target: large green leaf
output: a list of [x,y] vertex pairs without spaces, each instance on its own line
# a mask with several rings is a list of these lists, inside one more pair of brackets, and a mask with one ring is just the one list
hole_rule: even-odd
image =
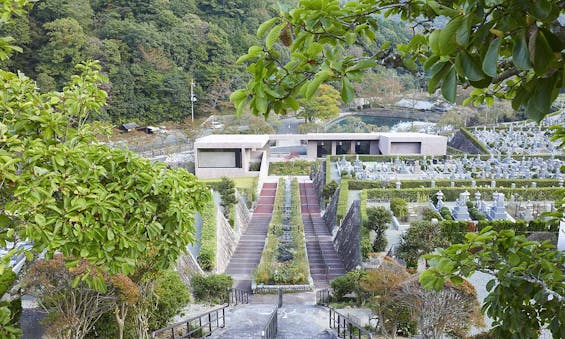
[[527,42],[526,41],[525,30],[522,30],[516,34],[513,39],[513,43],[512,58],[514,64],[518,69],[522,70],[526,70],[531,69],[532,65],[531,65]]
[[440,32],[438,40],[439,50],[439,55],[449,55],[457,49],[457,45],[455,40],[457,30],[460,28],[463,22],[463,16],[458,16],[451,20]]
[[346,103],[348,103],[352,101],[354,97],[354,92],[352,84],[346,76],[343,76],[341,80],[341,96],[342,100]]
[[442,94],[446,100],[450,102],[454,102],[456,97],[457,85],[457,78],[455,68],[454,66],[451,66],[447,75],[444,79],[442,85],[441,90]]
[[469,55],[465,51],[461,51],[456,57],[455,65],[458,72],[461,75],[465,77],[471,81],[478,81],[482,80],[485,76],[481,69],[477,59]]
[[266,32],[266,31],[274,25],[279,19],[278,17],[274,17],[262,23],[259,27],[257,31],[257,37],[261,38]]
[[535,72],[539,74],[543,74],[554,64],[555,58],[553,51],[545,37],[544,33],[540,30],[535,29],[530,38],[528,47],[529,51],[530,60],[532,60]]
[[268,49],[270,49],[274,46],[275,42],[279,40],[281,32],[286,25],[285,23],[282,23],[272,28],[265,40],[265,44]]
[[500,46],[502,39],[497,37],[496,39],[492,40],[486,53],[483,60],[482,67],[483,72],[488,75],[492,77],[496,76],[497,72],[498,54]]

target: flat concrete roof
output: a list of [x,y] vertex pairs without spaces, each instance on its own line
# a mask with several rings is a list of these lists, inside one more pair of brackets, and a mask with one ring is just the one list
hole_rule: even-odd
[[445,138],[445,137],[436,135],[432,135],[424,133],[406,132],[392,132],[388,133],[380,132],[376,132],[372,133],[310,133],[306,134],[304,139],[309,140],[377,140],[383,137],[395,140],[402,139],[408,139],[417,138],[421,139],[430,138]]
[[195,148],[262,148],[269,142],[269,135],[261,135],[217,134],[212,134],[195,140]]
[[309,140],[378,140],[381,133],[309,133],[305,135],[304,139]]

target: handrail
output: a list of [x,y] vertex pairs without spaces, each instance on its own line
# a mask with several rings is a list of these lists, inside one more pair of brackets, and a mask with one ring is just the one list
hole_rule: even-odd
[[330,290],[326,288],[327,289],[322,289],[317,291],[316,294],[316,304],[318,305],[322,305],[326,306],[329,304],[330,294]]
[[372,335],[371,333],[354,322],[349,318],[341,314],[334,309],[330,307],[329,310],[329,327],[337,330],[338,338],[347,338],[351,339],[356,338],[360,339],[363,338],[372,339]]
[[261,333],[261,338],[264,339],[275,339],[278,331],[278,309],[276,306],[274,310],[271,314],[267,323],[263,329]]
[[157,335],[162,333],[169,332],[168,338],[176,339],[177,338],[199,338],[203,336],[207,336],[219,328],[225,328],[225,309],[229,306],[224,304],[224,306],[217,308],[202,314],[168,326],[164,328],[156,330],[151,333],[151,338],[153,339],[157,338]]
[[248,304],[249,302],[249,292],[241,289],[233,288],[229,288],[227,292],[227,301],[228,305]]

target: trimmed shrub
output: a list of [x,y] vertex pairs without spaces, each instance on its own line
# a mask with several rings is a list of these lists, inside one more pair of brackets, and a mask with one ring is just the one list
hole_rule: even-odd
[[269,175],[275,175],[279,176],[292,175],[309,176],[312,166],[315,161],[300,160],[293,160],[295,161],[279,162],[271,162],[269,165]]
[[209,201],[200,213],[203,221],[202,229],[201,244],[200,251],[197,260],[202,269],[206,271],[211,271],[214,269],[216,260],[216,206],[213,201]]
[[448,221],[454,220],[452,216],[451,211],[445,206],[441,208],[440,211],[441,216],[446,220],[450,220]]
[[196,275],[192,278],[191,283],[194,297],[196,301],[214,303],[218,304],[223,302],[226,297],[228,289],[232,287],[233,283],[233,278],[226,274],[212,274],[207,276],[201,275]]
[[190,292],[176,271],[166,271],[161,273],[157,279],[155,289],[155,296],[157,307],[155,311],[150,313],[149,324],[149,328],[155,329],[165,327],[168,323],[190,300]]
[[330,200],[337,189],[339,185],[338,184],[335,180],[330,181],[332,182],[327,183],[324,187],[322,191],[322,198],[323,198],[325,203],[326,203]]
[[403,219],[407,217],[408,213],[408,205],[406,201],[400,198],[394,198],[390,200],[390,208],[394,215],[398,218]]
[[349,189],[348,180],[342,180],[340,185],[340,189],[337,207],[336,215],[339,222],[344,219],[344,218],[347,213],[348,205],[349,193]]
[[423,220],[431,221],[433,219],[442,220],[442,216],[439,213],[432,209],[428,207],[425,207],[423,210]]

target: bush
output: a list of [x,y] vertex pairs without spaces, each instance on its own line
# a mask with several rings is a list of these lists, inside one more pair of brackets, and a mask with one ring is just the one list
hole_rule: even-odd
[[361,252],[363,259],[364,259],[368,258],[368,254],[373,252],[373,245],[371,244],[370,237],[370,231],[367,227],[363,226],[361,226],[360,231],[360,242]]
[[197,260],[201,268],[206,271],[211,271],[215,268],[216,256],[216,206],[213,201],[209,201],[204,207],[200,214],[201,214],[203,224],[202,226],[201,245],[199,254]]
[[432,209],[428,207],[425,207],[423,211],[423,220],[430,221],[435,218],[435,219],[440,220],[442,219],[442,217],[439,213]]
[[451,211],[445,206],[441,208],[440,211],[441,216],[446,220],[450,220],[448,221],[454,220],[452,216]]
[[331,199],[338,187],[338,183],[334,180],[330,181],[332,182],[327,183],[324,187],[322,191],[322,196],[323,198],[325,203],[329,203],[327,202]]
[[192,278],[191,283],[194,297],[196,301],[214,303],[218,304],[223,302],[226,298],[227,292],[233,285],[233,278],[226,274],[212,274],[207,276],[201,275],[196,275]]
[[364,296],[364,294],[360,285],[361,280],[366,276],[366,272],[363,270],[355,270],[351,271],[340,277],[335,278],[330,284],[333,291],[333,297],[338,301],[344,301],[347,294],[353,293],[357,295],[358,302],[361,302]]
[[397,218],[404,219],[408,214],[408,205],[406,201],[400,198],[394,198],[390,200],[390,208],[393,213]]
[[349,193],[348,184],[348,180],[342,180],[340,186],[339,197],[337,206],[336,215],[338,222],[341,222],[344,218],[347,213],[348,205]]
[[15,273],[10,269],[5,269],[2,275],[0,275],[0,297],[4,295],[7,291],[9,291],[13,284],[16,278],[16,273]]
[[169,271],[165,271],[157,278],[155,289],[155,302],[158,304],[156,310],[150,314],[149,323],[149,328],[156,329],[161,328],[166,326],[172,317],[176,315],[190,300],[190,294],[188,289],[180,277],[177,272]]
[[377,234],[373,243],[373,252],[380,252],[385,250],[387,245],[387,240],[385,236],[385,232],[388,227],[388,225],[392,220],[390,213],[386,208],[382,207],[372,207],[367,209],[367,227],[372,230]]
[[280,176],[293,175],[306,176],[310,175],[310,172],[312,167],[313,161],[301,160],[293,160],[295,161],[281,162],[271,162],[269,165],[269,175],[275,175]]

